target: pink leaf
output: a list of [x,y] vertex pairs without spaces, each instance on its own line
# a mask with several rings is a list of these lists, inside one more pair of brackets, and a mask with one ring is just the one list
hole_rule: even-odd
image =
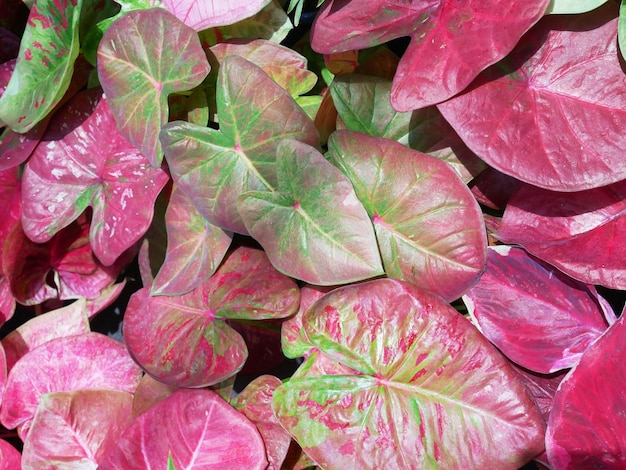
[[5,440],[0,439],[0,470],[18,470],[22,469],[21,462],[21,455],[17,449]]
[[163,0],[162,5],[187,25],[191,27],[196,31],[201,31],[208,28],[219,26],[230,25],[244,19],[254,15],[272,0],[206,0],[202,1],[188,0]]
[[463,90],[482,70],[506,56],[513,48],[520,38],[545,12],[550,0],[537,0],[518,2],[500,0],[426,1],[401,2],[390,0],[333,0],[325,3],[313,26],[311,40],[313,49],[324,54],[357,49],[362,49],[405,36],[410,36],[412,40],[401,60],[394,79],[391,98],[394,108],[400,111],[407,111],[437,103],[449,98]]
[[574,470],[588,468],[622,469],[626,467],[626,442],[622,433],[626,426],[626,397],[623,379],[626,375],[626,316],[623,316],[615,323],[586,351],[578,364],[563,380],[556,394],[546,436],[546,447],[549,460],[554,470],[569,469]]
[[502,62],[484,72],[468,91],[438,106],[444,116],[470,148],[490,165],[507,174],[533,185],[557,191],[578,191],[607,185],[626,178],[626,163],[622,155],[626,140],[623,130],[626,126],[626,96],[623,92],[626,82],[617,47],[617,4],[608,2],[590,14],[576,15],[557,15],[546,17],[522,39],[518,48]]
[[213,392],[205,389],[180,389],[139,416],[110,450],[100,463],[99,470],[136,469],[166,469],[170,453],[175,469],[194,468],[209,470],[243,470],[266,469],[267,463],[263,442],[256,427],[245,416],[234,409]]

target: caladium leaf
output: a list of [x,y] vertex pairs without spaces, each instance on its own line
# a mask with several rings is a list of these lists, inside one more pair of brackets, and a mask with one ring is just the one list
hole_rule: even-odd
[[144,374],[139,383],[134,393],[133,401],[132,416],[135,418],[169,396],[177,389],[177,387],[168,385],[158,381],[148,374]]
[[187,196],[175,187],[172,192],[165,218],[168,242],[165,260],[154,280],[151,290],[151,295],[180,295],[192,290],[201,284],[213,274],[225,255],[232,241],[232,234],[212,225],[200,214]]
[[406,147],[396,142],[349,131],[338,131],[330,136],[328,158],[344,172],[352,182],[358,197],[365,207],[373,223],[387,276],[413,283],[436,293],[450,301],[459,297],[477,281],[485,265],[487,244],[481,211],[469,190],[446,163]]
[[607,2],[607,0],[551,0],[550,4],[546,12],[548,14],[578,14],[587,12],[593,10]]
[[[590,14],[547,17],[524,37],[519,47],[503,61],[483,73],[470,90],[438,106],[444,116],[468,146],[490,165],[503,172],[533,185],[557,191],[577,191],[603,186],[626,178],[626,163],[622,155],[626,140],[622,131],[626,124],[626,97],[622,92],[626,84],[617,49],[617,8],[614,2],[609,3]],[[556,49],[564,52],[555,54]]]
[[71,304],[35,317],[9,333],[2,340],[2,345],[6,354],[6,361],[9,371],[19,359],[33,349],[51,340],[58,338],[89,333],[90,329],[85,299],[80,299]]
[[279,420],[318,465],[328,468],[422,468],[491,467],[516,469],[542,450],[544,425],[539,411],[507,361],[468,321],[437,296],[400,281],[381,279],[334,290],[318,301],[305,314],[304,329],[315,346],[336,363],[355,369],[354,374],[298,376],[278,388],[274,395],[274,410]]
[[220,382],[233,375],[242,367],[247,355],[246,347],[240,335],[225,323],[224,319],[261,319],[286,317],[298,310],[299,292],[294,281],[284,276],[274,269],[262,250],[240,247],[231,253],[213,276],[191,292],[180,296],[149,296],[149,288],[144,288],[133,294],[127,308],[123,325],[125,342],[131,354],[144,369],[156,378],[171,385],[186,387],[202,387]]
[[314,148],[297,141],[284,139],[278,147],[277,163],[278,191],[250,191],[240,196],[237,201],[237,207],[249,233],[262,245],[273,265],[283,273],[312,284],[325,285],[343,284],[374,277],[383,273],[373,228],[366,211],[358,200],[350,181]]
[[21,181],[19,177],[19,169],[15,167],[0,172],[0,284],[0,326],[13,316],[16,304],[14,296],[11,291],[10,284],[10,280],[5,276],[2,264],[4,248],[8,235],[14,230],[20,230],[15,227],[21,224]]
[[518,367],[513,364],[516,371],[537,404],[546,423],[551,412],[555,395],[559,385],[569,370],[560,371],[552,374],[540,374]]
[[472,193],[479,203],[489,208],[502,211],[504,210],[512,196],[518,189],[522,183],[518,180],[502,173],[491,167],[486,167],[473,181],[471,187]]
[[242,413],[256,425],[265,444],[266,453],[269,464],[267,470],[280,470],[287,454],[291,441],[291,437],[280,424],[274,414],[272,408],[273,393],[282,383],[278,378],[268,375],[263,375],[252,381],[233,401],[231,405]]
[[213,27],[232,24],[254,15],[267,5],[272,0],[209,0],[200,2],[193,0],[162,0],[162,6],[168,10],[187,25],[197,31]]
[[130,357],[124,345],[101,334],[92,332],[84,334],[53,339],[27,353],[14,365],[9,374],[0,412],[0,419],[3,425],[10,430],[20,425],[20,436],[25,440],[27,431],[35,413],[41,397],[44,393],[88,389],[120,390],[132,393],[137,385],[141,375],[141,370]]
[[622,430],[626,428],[626,396],[621,378],[626,377],[626,318],[623,314],[583,355],[580,361],[563,380],[555,396],[552,412],[549,419],[546,437],[546,448],[550,464],[556,469],[605,468],[618,469],[626,466],[626,444],[623,438]]
[[105,453],[117,440],[131,422],[131,414],[133,395],[127,391],[107,390],[86,390],[46,393],[42,395],[25,443],[22,458],[22,468],[48,468],[69,467],[96,470],[99,461]]
[[161,136],[164,151],[175,182],[180,189],[188,195],[203,216],[210,222],[227,230],[248,235],[247,230],[236,208],[235,201],[238,195],[250,190],[271,190],[277,188],[276,165],[276,153],[278,144],[285,138],[296,139],[314,146],[319,142],[317,132],[311,120],[289,95],[257,66],[239,56],[228,56],[223,61],[218,72],[217,101],[220,131],[177,121],[164,126]]
[[16,132],[25,133],[45,117],[59,102],[70,84],[74,62],[79,53],[78,24],[83,4],[89,4],[89,0],[38,0],[31,8],[28,22],[23,35],[17,62],[9,84],[0,98],[0,120]]
[[170,455],[175,469],[196,468],[211,470],[229,469],[238,470],[265,469],[268,463],[266,459],[263,442],[255,425],[212,391],[204,389],[197,390],[180,389],[138,417],[103,458],[98,468],[102,470],[114,470],[126,468],[145,469],[165,469]]
[[622,241],[626,224],[626,181],[603,187],[574,193],[562,193],[545,190],[523,184],[509,201],[497,233],[498,238],[505,243],[521,245],[532,254],[556,267],[576,279],[589,284],[598,284],[617,289],[626,289],[626,272],[622,261],[626,256],[626,246]]
[[89,205],[93,208],[90,242],[97,257],[104,265],[111,265],[122,253],[135,244],[147,229],[152,218],[155,199],[168,180],[166,172],[152,167],[146,158],[118,133],[107,101],[98,89],[91,89],[76,96],[49,127],[40,144],[33,154],[24,171],[23,182],[23,205],[22,224],[25,232],[31,240],[40,243],[50,240],[59,230],[78,218]]
[[571,279],[554,268],[532,258],[522,249],[502,245],[490,248],[486,269],[479,281],[463,298],[474,323],[484,335],[510,359],[523,367],[533,371],[546,374],[574,366],[592,341],[599,337],[608,327],[594,287]]
[[131,11],[114,22],[105,33],[98,48],[98,77],[109,100],[112,112],[120,132],[147,157],[153,166],[160,167],[163,156],[158,136],[162,126],[168,121],[167,97],[170,93],[189,90],[199,85],[209,72],[210,67],[196,33],[170,13],[160,8]]
[[523,2],[511,2],[504,0],[474,0],[433,2],[425,0],[408,3],[390,0],[333,0],[324,4],[314,23],[311,34],[312,48],[321,53],[330,53],[370,47],[401,37],[410,36],[412,40],[401,60],[394,78],[391,100],[393,107],[400,111],[422,108],[445,100],[460,92],[484,69],[506,56],[513,48],[524,33],[543,16],[550,0],[534,0]]
[[398,112],[391,107],[390,98],[392,85],[390,80],[370,76],[350,74],[336,77],[329,88],[341,122],[337,127],[397,141],[411,148],[431,155],[449,163],[464,181],[468,182],[484,168],[485,164],[469,150],[437,109],[433,106],[411,112]]
[[21,455],[19,451],[11,444],[3,439],[0,439],[0,470],[16,470],[21,468]]

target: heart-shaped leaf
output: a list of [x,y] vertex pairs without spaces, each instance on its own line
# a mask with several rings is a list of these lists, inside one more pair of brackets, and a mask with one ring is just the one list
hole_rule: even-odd
[[311,34],[311,42],[314,50],[324,54],[370,47],[401,37],[408,36],[412,39],[407,50],[403,55],[394,78],[391,100],[393,107],[399,111],[407,111],[425,107],[445,100],[460,92],[484,69],[507,55],[526,31],[543,16],[550,0],[531,0],[523,2],[511,2],[506,0],[414,1],[409,4],[392,0],[332,0],[324,4],[314,23]]
[[25,443],[22,458],[22,468],[49,468],[68,467],[96,470],[99,461],[107,450],[114,444],[130,423],[133,395],[129,392],[113,390],[87,390],[47,393],[42,395]]
[[74,64],[79,52],[78,24],[83,5],[89,5],[89,0],[38,0],[32,6],[14,72],[6,89],[0,98],[0,120],[16,132],[25,133],[45,117],[59,102],[70,84]]
[[278,191],[250,191],[238,197],[237,206],[248,231],[263,247],[275,267],[287,275],[313,284],[324,285],[342,284],[374,277],[383,273],[373,228],[366,212],[356,195],[349,180],[326,160],[316,149],[300,142],[285,139],[278,147],[277,165]]
[[98,468],[102,470],[167,468],[169,455],[175,469],[196,468],[210,470],[230,469],[235,470],[245,470],[266,469],[267,463],[263,442],[259,433],[254,424],[210,390],[179,389],[166,399],[155,405],[136,419],[116,443],[102,459]]
[[124,345],[99,333],[86,333],[86,334],[57,338],[49,341],[29,352],[16,362],[9,374],[0,412],[0,418],[4,426],[10,429],[20,426],[20,435],[24,440],[43,393],[89,389],[119,390],[132,393],[137,385],[141,375],[141,371],[130,357]]
[[485,265],[487,244],[481,211],[469,190],[445,162],[405,147],[396,142],[347,131],[338,131],[330,136],[328,158],[348,176],[373,222],[386,274],[392,278],[407,281],[436,293],[450,301],[459,297],[476,282]]
[[622,430],[626,428],[626,398],[622,380],[626,375],[626,316],[622,315],[583,355],[578,364],[563,380],[556,394],[546,433],[546,447],[550,464],[556,469],[566,469],[599,468],[618,469],[626,466],[626,443],[623,438]]
[[76,219],[89,206],[93,207],[90,241],[95,254],[103,264],[110,265],[145,233],[152,218],[155,198],[169,179],[165,171],[153,168],[145,157],[118,133],[107,101],[98,89],[91,89],[76,96],[49,127],[39,146],[34,152],[24,171],[23,182],[23,204],[22,225],[29,238],[38,243],[46,242],[61,229]]
[[244,319],[248,320],[285,317],[294,313],[298,309],[299,293],[295,282],[275,270],[262,250],[240,247],[230,254],[214,275],[194,290],[181,296],[149,296],[149,288],[141,289],[131,297],[124,319],[124,337],[126,345],[137,362],[149,373],[159,380],[172,385],[187,387],[202,387],[218,383],[235,374],[242,367],[247,355],[247,349],[240,335],[225,323],[224,319]]
[[626,274],[622,260],[626,259],[626,181],[603,187],[574,193],[560,193],[537,188],[529,185],[522,185],[509,201],[496,236],[505,243],[521,245],[532,254],[558,268],[572,277],[588,284],[598,284],[621,290],[626,289]]
[[172,192],[165,218],[168,242],[165,260],[154,280],[151,290],[151,295],[180,295],[192,290],[201,284],[213,274],[219,265],[227,251],[232,241],[232,234],[212,225],[200,214],[187,196],[175,187]]
[[157,8],[131,11],[114,22],[105,32],[98,49],[98,77],[109,100],[112,112],[120,132],[147,157],[153,166],[160,167],[163,156],[158,136],[162,126],[168,122],[168,110],[167,97],[170,93],[189,90],[199,85],[209,72],[210,67],[196,33],[166,10]]
[[186,193],[209,222],[231,231],[248,234],[236,208],[235,201],[238,195],[249,190],[270,190],[277,187],[276,166],[276,151],[281,139],[290,138],[317,146],[317,132],[311,120],[285,91],[268,77],[259,67],[238,56],[228,56],[223,61],[218,72],[217,102],[220,125],[220,131],[179,122],[166,125],[161,134],[164,150],[175,182],[182,191]]
[[[355,370],[353,374],[297,376],[278,388],[274,395],[274,410],[279,420],[318,465],[328,468],[479,468],[518,468],[542,450],[544,425],[539,411],[507,361],[466,319],[435,295],[399,281],[381,279],[334,290],[318,301],[305,313],[304,328],[312,343],[332,361]],[[304,364],[314,360],[314,353]]]
[[330,86],[333,102],[341,119],[337,127],[397,141],[409,147],[448,162],[465,182],[469,181],[485,167],[484,163],[469,150],[437,109],[433,106],[411,112],[402,113],[394,110],[391,106],[390,100],[392,83],[388,80],[371,76],[350,74],[336,77]]
[[546,374],[574,366],[589,345],[605,331],[608,326],[598,300],[598,294],[593,286],[583,284],[568,277],[555,269],[528,256],[523,249],[504,246],[490,247],[486,270],[478,283],[463,298],[474,323],[487,338],[509,358],[524,368]]
[[200,31],[209,28],[219,26],[232,24],[254,15],[267,5],[272,0],[207,0],[200,2],[193,0],[162,0],[162,6],[168,10],[186,24],[196,31]]
[[622,93],[626,83],[617,48],[617,8],[614,2],[609,3],[590,14],[553,16],[547,17],[524,37],[518,48],[502,62],[483,73],[470,90],[438,106],[443,115],[472,150],[490,165],[503,172],[533,185],[557,191],[578,191],[607,185],[626,178],[626,163],[623,157],[626,138],[622,131],[626,126],[626,96]]

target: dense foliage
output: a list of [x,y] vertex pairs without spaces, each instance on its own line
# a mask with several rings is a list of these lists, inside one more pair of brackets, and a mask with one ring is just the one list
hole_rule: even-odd
[[[626,292],[626,77],[620,44],[626,45],[626,8],[604,0],[475,0],[451,1],[329,0],[321,2],[262,0],[2,0],[0,13],[0,322],[3,326],[0,347],[0,469],[68,468],[357,469],[516,469],[528,464],[557,469],[622,468],[626,465],[626,326],[620,301],[609,303],[602,295]],[[120,341],[93,330],[104,318],[124,315]]]

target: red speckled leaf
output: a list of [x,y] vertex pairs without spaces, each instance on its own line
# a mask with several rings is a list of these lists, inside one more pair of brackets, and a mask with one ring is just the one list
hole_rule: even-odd
[[141,371],[130,357],[124,345],[99,333],[86,333],[86,334],[64,337],[51,340],[29,352],[18,361],[10,371],[3,399],[3,405],[0,411],[0,418],[4,426],[10,429],[20,426],[20,436],[24,439],[37,408],[42,394],[51,392],[90,389],[118,390],[132,393],[139,382]]
[[25,168],[23,179],[23,205],[22,224],[28,237],[38,243],[46,242],[61,229],[73,221],[90,205],[93,209],[90,242],[97,257],[104,265],[110,265],[145,233],[152,219],[155,198],[169,179],[165,171],[153,168],[145,157],[138,152],[127,140],[118,133],[106,99],[97,88],[78,94],[63,110],[50,126]]
[[313,49],[321,53],[330,53],[365,48],[386,42],[399,37],[410,36],[412,40],[401,60],[394,78],[391,100],[395,109],[402,111],[420,108],[442,101],[460,92],[484,69],[507,55],[526,31],[541,18],[549,4],[549,0],[530,0],[522,2],[511,2],[506,0],[414,1],[409,3],[392,0],[333,0],[325,3],[313,26],[311,37]]
[[[274,395],[274,410],[279,420],[317,464],[325,468],[484,468],[517,469],[542,450],[544,425],[540,412],[506,359],[462,316],[437,296],[400,281],[381,279],[334,290],[315,303],[304,315],[304,328],[312,343],[332,361],[355,370],[352,374],[346,372],[298,375],[277,389]],[[316,358],[312,353],[301,368]]]
[[0,120],[7,124],[14,131],[23,133],[29,130],[45,117],[58,103],[70,85],[75,60],[79,52],[79,36],[78,25],[82,7],[89,4],[89,0],[78,1],[72,0],[37,0],[32,6],[22,41],[15,69],[10,81],[0,100]]
[[6,441],[0,438],[0,470],[17,470],[21,469],[21,454],[13,445]]
[[170,454],[175,469],[187,469],[194,468],[206,470],[245,470],[266,469],[267,463],[263,442],[254,424],[224,401],[214,392],[204,389],[197,390],[180,389],[138,417],[100,462],[99,470],[137,469],[166,470]]
[[621,290],[626,289],[626,273],[623,262],[626,257],[626,201],[626,181],[600,188],[573,193],[562,193],[545,190],[523,184],[509,202],[496,235],[502,242],[521,245],[532,254],[555,266],[572,277],[588,284],[598,284]]
[[518,48],[502,62],[488,70],[477,80],[470,91],[439,105],[439,109],[469,147],[490,165],[503,172],[533,185],[557,191],[578,191],[602,186],[626,179],[626,163],[622,155],[626,140],[623,130],[626,126],[626,96],[623,92],[626,82],[617,47],[617,4],[610,2],[590,14],[547,17],[524,38]]
[[289,138],[301,141],[314,146],[318,144],[317,132],[311,120],[289,95],[257,66],[238,56],[228,56],[223,61],[218,72],[217,101],[220,131],[181,122],[166,124],[161,134],[164,151],[175,182],[182,191],[186,193],[203,216],[210,222],[227,230],[245,234],[249,234],[234,203],[238,195],[251,190],[266,190],[277,188],[276,163],[277,146],[284,139]]
[[481,211],[469,190],[446,163],[393,141],[348,131],[337,131],[330,137],[328,158],[344,172],[352,182],[358,197],[365,207],[373,223],[386,274],[391,278],[407,281],[436,293],[450,301],[459,297],[477,281],[485,265],[487,243]]
[[22,464],[24,469],[47,468],[67,468],[96,469],[99,461],[107,450],[113,445],[131,422],[131,412],[133,396],[130,392],[111,390],[79,390],[77,391],[46,393],[42,396],[24,445]]
[[2,340],[2,345],[6,353],[7,368],[10,370],[19,359],[30,351],[47,342],[57,338],[83,334],[91,331],[87,315],[86,302],[83,298],[67,306],[36,316],[9,333]]
[[199,85],[209,72],[210,67],[196,33],[166,10],[155,8],[131,11],[117,20],[107,29],[98,47],[98,73],[101,84],[110,102],[111,109],[121,133],[148,158],[153,166],[160,167],[163,156],[158,136],[162,126],[168,121],[168,107],[167,96],[171,93],[189,90]]
[[187,25],[198,31],[217,26],[230,25],[237,22],[254,15],[267,5],[272,0],[206,0],[202,1],[190,0],[163,0],[161,5],[172,13]]
[[225,319],[255,319],[280,318],[293,314],[298,308],[299,292],[294,281],[275,270],[263,252],[257,249],[241,247],[230,254],[214,275],[194,290],[181,296],[149,296],[149,288],[144,288],[133,295],[126,310],[124,322],[124,338],[131,354],[144,369],[156,378],[168,384],[184,387],[202,387],[218,383],[235,374],[242,367],[247,355],[247,349],[240,335],[225,323]]
[[626,393],[623,379],[626,375],[626,316],[622,315],[583,355],[579,363],[563,380],[556,394],[552,411],[548,424],[546,443],[547,452],[550,463],[555,470],[568,469],[574,470],[590,468],[598,468],[619,470],[626,467],[626,442],[622,431],[626,428]]
[[210,224],[197,210],[189,198],[181,191],[175,187],[171,194],[165,220],[167,231],[167,249],[164,262],[154,280],[151,290],[151,295],[180,295],[192,290],[201,284],[213,274],[219,265],[227,251],[232,241],[232,233]]
[[490,248],[487,267],[478,284],[463,297],[473,321],[484,335],[510,359],[525,368],[545,374],[571,367],[576,364],[591,342],[602,334],[608,326],[595,288],[572,279],[550,266],[536,260],[519,248],[499,246]]
[[250,191],[240,196],[237,201],[237,207],[249,233],[261,244],[275,267],[285,274],[312,284],[323,285],[345,284],[384,274],[373,228],[366,211],[358,199],[348,178],[332,165],[314,148],[294,140],[284,140],[278,147],[276,160],[278,183],[277,191]]
[[279,423],[272,410],[272,400],[274,392],[282,383],[278,378],[268,375],[263,375],[252,381],[231,403],[233,407],[241,412],[256,425],[265,444],[266,452],[269,463],[268,470],[280,470],[289,449],[291,437]]

